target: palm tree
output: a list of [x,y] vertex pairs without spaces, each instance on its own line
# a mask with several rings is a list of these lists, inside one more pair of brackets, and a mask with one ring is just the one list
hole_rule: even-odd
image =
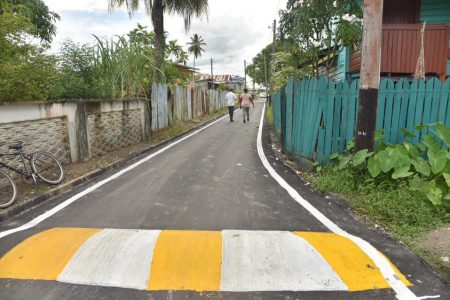
[[[154,63],[155,69],[153,79],[156,82],[160,82],[161,77],[160,75],[164,67],[164,48],[165,44],[164,27],[164,13],[167,12],[170,14],[180,14],[184,19],[185,30],[188,31],[191,24],[192,17],[199,17],[202,15],[207,14],[208,6],[208,0],[144,0],[145,8],[148,15],[150,15],[154,29],[155,35],[155,48]],[[126,5],[129,15],[138,10],[141,0],[108,0],[108,4],[110,11],[117,7],[120,7]]]
[[187,43],[189,45],[188,52],[194,56],[194,70],[195,68],[195,59],[199,57],[205,50],[202,47],[202,46],[206,46],[206,43],[204,41],[201,36],[199,36],[196,32],[191,38],[191,42]]

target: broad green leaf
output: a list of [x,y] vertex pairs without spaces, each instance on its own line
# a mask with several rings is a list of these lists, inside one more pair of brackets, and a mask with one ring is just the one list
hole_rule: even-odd
[[353,160],[353,165],[356,166],[363,164],[366,160],[366,158],[372,156],[373,154],[373,152],[371,152],[369,153],[367,149],[362,149],[364,150],[361,150],[356,153],[355,154]]
[[435,188],[430,188],[426,194],[427,198],[431,201],[433,205],[437,206],[442,204],[442,200],[443,194],[441,189],[437,187],[433,187]]
[[443,199],[448,200],[450,200],[450,193],[446,194],[443,198]]
[[450,147],[450,128],[440,123],[436,125],[436,132],[438,136],[446,145]]
[[414,172],[409,172],[410,167],[403,167],[405,168],[395,169],[392,175],[392,178],[395,179],[404,178],[412,175],[413,173]]
[[423,175],[428,177],[430,175],[431,171],[431,169],[429,163],[424,159],[420,157],[416,157],[416,159],[415,160],[411,160],[411,162],[415,168],[417,172],[421,173]]
[[434,151],[430,149],[427,153],[429,160],[429,161],[433,174],[436,174],[440,172],[444,169],[446,165],[448,160],[447,155],[447,150],[441,149]]
[[377,157],[370,157],[368,160],[368,162],[367,167],[369,172],[372,177],[377,177],[381,172],[382,171],[379,165],[379,161],[378,161]]
[[441,148],[439,144],[434,138],[429,135],[424,135],[423,140],[424,138],[424,143],[428,148],[430,150],[437,151]]
[[386,148],[386,149],[380,152],[379,155],[379,165],[381,170],[385,173],[389,172],[393,167],[394,169],[395,158],[393,157],[394,149],[390,148]]
[[320,167],[319,165],[316,169],[317,172],[320,172],[322,169],[321,165]]
[[331,160],[338,158],[340,155],[337,151],[336,153],[331,154],[330,157]]
[[447,186],[449,186],[450,188],[450,175],[446,173],[444,173],[442,174],[447,184]]
[[404,128],[400,128],[401,131],[405,137],[407,137],[414,138],[415,136],[415,135],[406,129]]
[[350,161],[350,157],[346,156],[348,157],[340,157],[339,170],[345,169],[348,165]]
[[409,155],[414,159],[418,157],[419,156],[419,152],[417,148],[417,147],[412,144],[408,142],[404,142],[403,144],[404,148],[408,151]]

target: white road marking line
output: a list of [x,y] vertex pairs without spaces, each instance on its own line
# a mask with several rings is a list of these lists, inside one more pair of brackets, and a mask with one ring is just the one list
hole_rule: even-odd
[[222,235],[223,248],[222,253],[222,272],[221,291],[243,292],[260,291],[314,291],[321,290],[331,291],[336,290],[347,291],[348,289],[326,260],[306,241],[290,232],[274,231],[251,231],[223,230]]
[[331,231],[335,233],[351,240],[356,244],[372,259],[396,294],[396,298],[402,300],[407,300],[418,299],[416,295],[398,278],[388,261],[370,244],[364,240],[356,236],[349,234],[338,226],[307,201],[274,170],[266,157],[262,145],[262,130],[264,122],[265,110],[265,103],[262,110],[262,111],[257,138],[257,144],[258,154],[263,164],[273,178],[288,192],[290,196],[308,211],[319,221]]
[[160,154],[180,143],[185,140],[197,134],[215,124],[229,117],[226,115],[211,123],[175,141],[126,168],[99,182],[79,193],[66,200],[43,214],[33,219],[27,223],[15,228],[0,232],[0,239],[7,236],[17,232],[23,231],[31,228],[37,225],[79,199],[84,196],[97,189],[107,183],[117,178],[127,172],[131,170]]
[[143,290],[147,288],[149,278],[154,247],[161,230],[108,229],[104,229],[86,241],[72,258],[59,276],[57,280],[61,282],[80,284],[108,286],[139,289]]

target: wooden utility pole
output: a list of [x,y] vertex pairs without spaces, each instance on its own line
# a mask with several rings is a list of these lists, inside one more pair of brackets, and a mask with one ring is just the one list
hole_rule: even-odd
[[248,87],[247,86],[246,83],[247,85],[247,75],[246,64],[246,60],[244,60],[244,75],[245,73],[244,82],[244,88]]
[[252,79],[253,87],[253,92],[256,96],[255,83],[255,77],[254,79],[255,75],[255,66],[254,62],[252,67],[253,75]]
[[356,137],[355,135],[356,150],[369,149],[370,152],[374,147],[378,93],[380,78],[381,53],[382,31],[383,0],[364,0],[363,34],[362,47],[359,100],[357,124]]
[[276,49],[275,50],[276,36],[276,20],[274,20],[273,23],[273,36],[272,51],[272,57],[275,53]]
[[213,60],[211,57],[211,89],[214,89],[214,84],[213,69]]
[[264,68],[265,80],[265,84],[266,92],[265,90],[266,95],[266,99],[269,103],[269,107],[271,104],[271,103],[270,99],[268,95],[268,83],[267,72],[267,68],[266,57],[264,53]]

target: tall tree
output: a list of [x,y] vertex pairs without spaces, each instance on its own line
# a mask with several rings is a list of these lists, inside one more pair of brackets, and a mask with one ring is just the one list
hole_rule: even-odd
[[[188,31],[191,24],[192,17],[199,17],[202,15],[207,14],[208,4],[208,0],[144,0],[146,12],[151,18],[155,34],[155,64],[154,62],[155,68],[153,79],[157,82],[161,82],[161,75],[164,68],[165,48],[164,21],[164,13],[175,14],[181,15],[184,19],[185,30]],[[139,9],[141,0],[108,0],[110,10],[115,9],[113,8],[126,5],[128,11],[130,15]]]
[[205,51],[202,47],[202,46],[206,46],[206,44],[201,36],[196,33],[191,38],[191,42],[187,43],[189,45],[188,52],[194,56],[194,70],[195,68],[195,60]]
[[48,6],[44,2],[43,0],[0,0],[0,15],[5,11],[6,4],[14,8],[14,12],[24,16],[24,17],[28,18],[35,27],[36,29],[32,34],[38,37],[43,41],[50,44],[52,40],[56,33],[56,27],[54,23],[60,19],[59,15],[49,10]]

